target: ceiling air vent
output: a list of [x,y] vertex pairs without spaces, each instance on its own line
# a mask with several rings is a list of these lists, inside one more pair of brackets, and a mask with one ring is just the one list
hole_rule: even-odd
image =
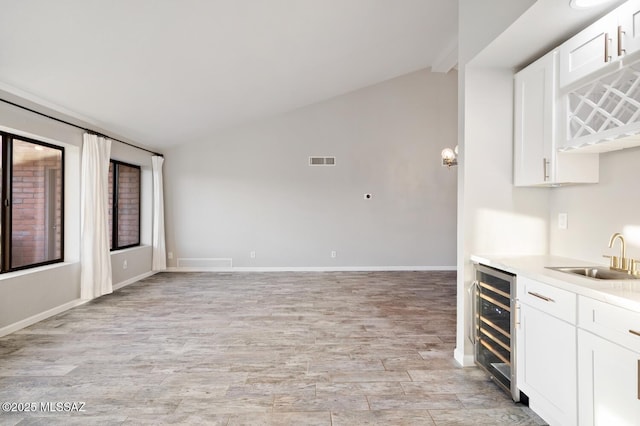
[[313,157],[309,157],[309,165],[312,166],[334,166],[335,164],[335,160],[336,160],[335,156],[328,157],[324,157],[314,156]]

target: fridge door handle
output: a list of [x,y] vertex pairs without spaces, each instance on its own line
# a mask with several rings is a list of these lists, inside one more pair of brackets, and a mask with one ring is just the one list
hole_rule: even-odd
[[469,332],[468,337],[471,342],[475,345],[477,342],[477,303],[478,281],[474,280],[470,286],[468,290],[468,294],[470,299],[471,305],[471,318]]

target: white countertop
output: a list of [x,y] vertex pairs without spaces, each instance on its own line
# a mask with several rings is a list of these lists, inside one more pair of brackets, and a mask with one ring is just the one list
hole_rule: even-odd
[[508,257],[488,255],[472,255],[471,260],[475,263],[479,263],[532,279],[585,296],[635,311],[640,313],[640,279],[628,280],[600,280],[569,273],[548,269],[546,267],[603,266],[588,262],[568,258],[553,256],[520,256]]

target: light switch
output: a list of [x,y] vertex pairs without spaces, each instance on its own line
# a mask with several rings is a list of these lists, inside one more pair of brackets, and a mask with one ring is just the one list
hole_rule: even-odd
[[562,230],[566,230],[568,227],[568,214],[566,213],[559,213],[558,216],[558,229]]

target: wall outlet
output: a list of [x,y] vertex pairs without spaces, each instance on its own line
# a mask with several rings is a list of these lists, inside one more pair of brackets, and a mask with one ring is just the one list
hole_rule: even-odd
[[255,251],[251,251],[250,254],[250,258],[255,259],[256,257],[256,253]]
[[167,256],[169,260],[173,259],[173,252],[169,251],[171,252],[168,252]]
[[566,230],[568,227],[568,214],[566,213],[559,213],[558,216],[558,229],[562,230]]
[[332,259],[333,258],[336,258],[337,256],[337,252],[335,251],[331,251],[330,255]]
[[128,267],[128,263],[127,260],[124,260],[123,262],[123,266],[122,266],[125,271]]

